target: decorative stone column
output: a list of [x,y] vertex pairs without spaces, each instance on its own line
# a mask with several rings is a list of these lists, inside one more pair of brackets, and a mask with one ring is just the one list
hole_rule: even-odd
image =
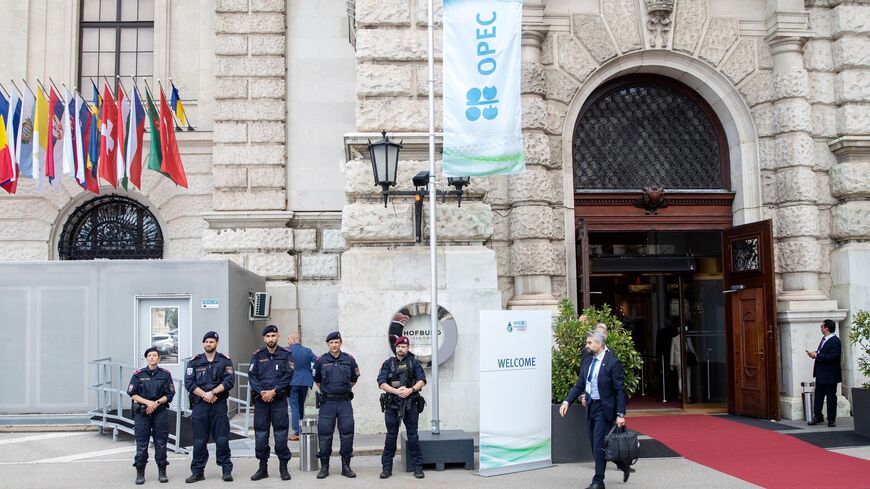
[[289,281],[297,277],[296,256],[290,253],[294,247],[294,235],[289,226],[292,214],[286,210],[286,106],[285,102],[286,82],[286,2],[247,0],[217,0],[215,10],[215,66],[214,181],[213,208],[217,212],[203,216],[210,226],[203,232],[203,247],[210,258],[228,258],[267,278],[267,289],[273,296],[273,318],[286,334],[297,326],[296,287]]
[[[859,309],[870,309],[870,206],[870,54],[870,5],[860,1],[842,1],[830,11],[835,101],[838,105],[836,118],[838,138],[828,144],[837,159],[830,172],[830,189],[837,202],[831,213],[831,236],[838,246],[831,254],[831,295],[852,315]],[[852,348],[844,345],[843,393],[851,398],[850,388],[869,381],[858,372],[856,354]],[[838,335],[847,339],[850,329],[850,321],[844,321]]]
[[818,204],[818,176],[814,170],[813,112],[808,99],[810,95],[810,80],[804,64],[803,45],[813,35],[808,29],[808,13],[785,9],[793,7],[791,0],[781,0],[773,3],[775,10],[767,21],[768,33],[766,38],[773,60],[773,111],[775,200],[774,229],[776,268],[781,277],[782,289],[778,297],[777,311],[780,337],[780,358],[782,394],[780,398],[781,416],[787,419],[802,418],[801,391],[800,382],[812,380],[812,361],[805,354],[805,349],[813,349],[817,345],[819,324],[825,319],[841,320],[846,311],[838,310],[836,301],[830,299],[820,290],[819,279],[823,261]]
[[507,304],[508,309],[549,309],[556,313],[558,302],[553,293],[552,276],[564,274],[564,257],[560,260],[552,240],[564,238],[564,232],[559,237],[555,224],[558,219],[551,206],[560,189],[556,182],[559,176],[548,169],[550,142],[546,130],[548,122],[546,104],[544,98],[546,88],[543,75],[542,50],[545,34],[538,26],[529,23],[526,18],[535,19],[543,14],[543,6],[538,2],[529,2],[524,8],[524,23],[522,35],[522,115],[526,172],[508,177],[508,198],[511,206],[509,219],[511,240],[510,255],[511,274],[514,278],[514,294]]

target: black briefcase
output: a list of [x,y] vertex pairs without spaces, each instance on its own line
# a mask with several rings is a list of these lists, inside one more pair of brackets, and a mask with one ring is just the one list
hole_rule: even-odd
[[636,432],[614,426],[605,437],[605,457],[607,461],[626,463],[631,466],[636,462],[639,456],[640,446]]

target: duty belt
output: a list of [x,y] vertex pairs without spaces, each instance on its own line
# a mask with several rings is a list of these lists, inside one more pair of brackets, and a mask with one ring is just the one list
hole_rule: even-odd
[[352,400],[354,396],[352,392],[338,394],[322,393],[324,400],[341,401],[347,401]]

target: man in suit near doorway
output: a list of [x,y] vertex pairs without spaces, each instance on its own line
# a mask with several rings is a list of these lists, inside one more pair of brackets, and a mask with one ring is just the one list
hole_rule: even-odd
[[813,375],[815,379],[815,398],[813,419],[807,424],[812,425],[821,424],[824,420],[822,413],[823,398],[827,398],[828,427],[835,427],[837,406],[836,385],[842,381],[841,364],[841,341],[835,334],[836,324],[833,320],[827,319],[820,325],[821,332],[823,336],[816,351],[807,351],[808,356],[814,359]]
[[[609,351],[605,350],[605,336],[599,331],[593,331],[587,334],[586,346],[590,353],[583,362],[578,380],[560,407],[560,415],[564,417],[567,413],[569,405],[579,398],[587,411],[587,427],[595,461],[595,474],[591,483],[586,489],[604,489],[604,474],[606,466],[605,453],[605,437],[614,423],[621,428],[625,425],[626,397],[624,390],[624,369],[618,359]],[[627,481],[630,474],[630,466],[624,465],[619,468],[624,472],[623,481]]]

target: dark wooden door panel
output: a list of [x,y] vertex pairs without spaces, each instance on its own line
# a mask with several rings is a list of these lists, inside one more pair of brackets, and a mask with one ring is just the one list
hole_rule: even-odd
[[776,326],[775,293],[771,222],[767,220],[729,228],[723,234],[723,248],[724,282],[726,297],[726,329],[731,340],[728,345],[728,375],[730,388],[729,409],[731,413],[770,419],[779,419],[779,371],[777,363],[778,336]]

